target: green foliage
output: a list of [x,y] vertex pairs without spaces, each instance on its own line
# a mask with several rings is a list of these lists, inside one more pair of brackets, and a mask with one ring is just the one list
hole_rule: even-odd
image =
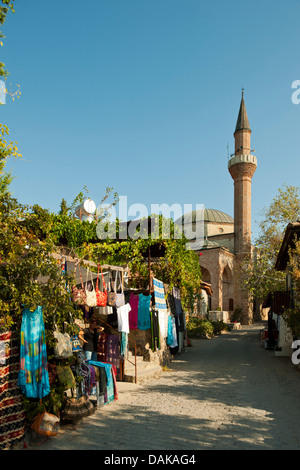
[[241,307],[237,306],[234,310],[231,318],[233,322],[240,322],[242,320],[242,316],[243,310]]
[[141,234],[142,238],[133,239],[129,237],[125,240],[115,239],[108,239],[99,241],[98,243],[88,244],[82,249],[82,254],[95,261],[115,265],[127,265],[129,269],[131,277],[131,286],[136,287],[141,284],[146,287],[149,283],[148,250],[159,247],[164,250],[164,255],[151,261],[151,270],[153,275],[168,285],[170,289],[174,286],[180,287],[181,291],[182,301],[185,308],[192,311],[196,299],[199,295],[199,289],[201,277],[201,272],[198,256],[191,250],[186,249],[186,244],[187,240],[183,237],[178,240],[175,236],[175,228],[172,220],[167,220],[163,216],[159,216],[159,225],[160,229],[155,240],[150,232],[147,236]]
[[300,241],[295,240],[295,244],[294,248],[291,248],[289,252],[289,262],[288,267],[291,278],[293,291],[292,296],[293,301],[291,307],[285,310],[283,316],[286,322],[287,326],[291,328],[295,336],[300,337]]
[[214,335],[218,335],[224,332],[230,331],[230,329],[228,325],[222,321],[215,321],[217,322],[212,322],[213,328],[213,333]]
[[[14,7],[14,0],[2,0],[2,4],[0,7],[0,23],[2,26],[5,22],[8,14],[10,10],[14,13],[15,12]],[[1,62],[0,63],[0,76],[5,77],[6,77],[10,74],[8,72],[5,68],[5,64]],[[5,37],[2,31],[0,31],[0,37],[1,39],[5,38]],[[2,41],[0,44],[2,47]]]
[[199,338],[204,336],[209,338],[213,337],[214,333],[214,327],[212,323],[207,319],[201,319],[197,317],[189,317],[189,319],[187,323],[187,334],[189,338]]
[[299,188],[287,185],[283,185],[268,208],[265,208],[263,218],[259,225],[260,229],[260,234],[254,244],[255,249],[252,257],[246,257],[240,269],[239,275],[242,281],[243,289],[250,293],[257,298],[264,299],[269,292],[280,290],[285,287],[285,274],[275,270],[275,265],[277,257],[283,238],[286,227],[289,223],[299,220],[300,214],[300,203]]

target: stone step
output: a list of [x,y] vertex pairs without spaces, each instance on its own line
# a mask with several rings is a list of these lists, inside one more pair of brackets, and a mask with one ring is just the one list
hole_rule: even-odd
[[[135,362],[135,358],[134,353],[133,354],[130,350],[126,355],[125,358],[126,363],[128,360],[128,359],[132,362],[134,363]],[[143,356],[139,355],[137,355],[136,358],[137,362],[143,362],[144,360]]]
[[[145,382],[159,377],[162,373],[162,367],[158,364],[153,362],[139,361],[137,364],[137,383],[140,384]],[[125,365],[125,369],[124,380],[127,382],[135,382],[135,366],[131,364],[126,361]]]

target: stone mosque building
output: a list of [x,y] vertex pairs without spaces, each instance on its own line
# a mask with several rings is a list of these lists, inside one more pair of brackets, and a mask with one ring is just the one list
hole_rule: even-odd
[[[199,250],[196,240],[193,248],[199,255],[203,281],[211,285],[211,294],[208,298],[208,306],[209,310],[221,309],[223,311],[232,312],[239,306],[242,310],[242,323],[247,324],[252,323],[253,317],[253,306],[248,296],[241,289],[241,285],[238,273],[239,262],[252,251],[251,238],[251,181],[257,166],[257,159],[251,152],[251,130],[244,100],[244,93],[242,92],[241,102],[234,135],[235,143],[235,152],[228,162],[228,169],[234,184],[234,218],[219,210],[209,209],[204,209],[204,242]],[[185,215],[184,222],[185,227],[190,226],[191,231],[197,216],[197,210]]]

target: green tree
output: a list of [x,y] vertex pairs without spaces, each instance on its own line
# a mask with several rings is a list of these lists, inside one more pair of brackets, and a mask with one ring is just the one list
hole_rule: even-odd
[[247,258],[241,267],[241,276],[243,283],[243,288],[259,299],[263,299],[269,292],[284,289],[285,285],[285,274],[275,270],[275,264],[287,224],[299,220],[300,214],[300,203],[299,188],[284,184],[279,190],[269,207],[265,208],[263,213],[263,217],[259,225],[260,231],[258,238],[254,241],[254,249],[251,260]]

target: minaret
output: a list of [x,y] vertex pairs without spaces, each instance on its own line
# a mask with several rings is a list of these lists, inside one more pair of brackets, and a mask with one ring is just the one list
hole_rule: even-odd
[[241,289],[242,275],[240,268],[246,257],[251,256],[251,182],[257,166],[257,160],[255,156],[251,154],[251,131],[244,100],[244,91],[242,91],[242,97],[236,127],[234,134],[235,142],[235,151],[234,156],[228,161],[228,169],[234,181],[234,236],[235,270],[236,274],[235,283],[235,305],[242,308],[242,323],[251,325],[253,317],[252,306],[252,301],[249,295]]
[[251,154],[251,131],[248,118],[244,100],[244,91],[242,91],[242,97],[236,127],[234,134],[235,142],[235,153],[228,163],[228,169],[234,181],[234,250],[236,254],[245,254],[251,252],[251,181],[257,166],[257,160],[255,156]]

